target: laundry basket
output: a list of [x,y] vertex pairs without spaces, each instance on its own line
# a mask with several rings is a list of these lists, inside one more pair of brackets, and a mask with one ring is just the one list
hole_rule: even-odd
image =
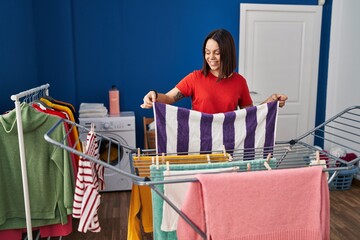
[[[354,177],[354,175],[356,175],[359,170],[359,168],[357,167],[352,168],[354,169],[348,170],[343,170],[339,171],[339,173],[333,180],[330,184],[330,190],[349,190],[351,187],[352,182]],[[334,173],[329,171],[330,175]]]

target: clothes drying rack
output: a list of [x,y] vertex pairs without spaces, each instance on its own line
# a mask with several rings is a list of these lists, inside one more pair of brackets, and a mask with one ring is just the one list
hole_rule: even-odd
[[[147,185],[166,202],[202,237],[206,240],[206,233],[200,229],[176,206],[158,189],[159,185],[173,183],[190,182],[199,181],[195,178],[191,177],[184,179],[170,179],[159,181],[154,181],[149,174],[149,165],[160,165],[169,166],[170,164],[209,163],[229,161],[248,161],[249,164],[254,158],[263,158],[265,152],[272,152],[271,157],[277,162],[272,166],[272,170],[288,168],[293,168],[320,165],[324,167],[324,171],[329,172],[328,184],[330,185],[342,170],[351,170],[356,168],[360,158],[360,106],[352,106],[342,111],[318,126],[295,139],[288,141],[276,142],[272,149],[251,149],[254,153],[251,159],[247,158],[248,154],[244,154],[247,149],[227,149],[209,154],[207,153],[175,153],[163,155],[156,155],[154,149],[139,149],[132,146],[126,146],[115,140],[97,133],[100,146],[102,140],[118,146],[118,159],[125,148],[129,150],[132,172],[128,173],[110,164],[110,151],[107,159],[97,159],[78,151],[74,148],[66,144],[66,135],[63,142],[53,140],[51,136],[52,132],[61,124],[65,121],[69,124],[77,127],[79,131],[79,136],[83,133],[88,133],[90,129],[65,119],[62,119],[50,129],[44,136],[47,141],[57,146],[75,154],[111,169],[120,174],[130,178],[135,185]],[[350,161],[345,161],[338,155],[326,149],[333,149],[340,148],[348,152],[354,153],[357,157]],[[324,147],[321,148],[312,144],[316,140],[324,142]],[[240,172],[257,169],[250,169],[249,165],[244,169],[238,169],[234,170]],[[260,169],[269,169],[269,165]]]
[[45,84],[40,86],[15,94],[11,96],[11,100],[14,101],[15,106],[17,126],[18,136],[19,148],[21,167],[21,172],[23,187],[24,198],[25,214],[26,216],[27,236],[29,240],[33,240],[32,231],[32,225],[31,220],[30,205],[29,194],[27,173],[26,164],[26,160],[24,142],[23,127],[22,123],[21,104],[21,99],[24,102],[30,103],[40,99],[41,97],[49,95],[49,90],[50,84]]

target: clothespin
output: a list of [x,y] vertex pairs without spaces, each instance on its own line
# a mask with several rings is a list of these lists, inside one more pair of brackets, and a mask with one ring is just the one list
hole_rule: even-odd
[[264,160],[264,166],[265,166],[267,170],[272,170],[272,169],[266,160],[265,162]]
[[138,148],[137,151],[137,155],[139,162],[140,160],[140,148]]
[[169,161],[166,161],[166,171],[167,175],[170,175],[170,165]]
[[94,123],[91,123],[91,131],[90,129],[91,133],[94,133],[95,129],[95,127]]
[[251,171],[251,164],[249,163],[247,163],[247,171]]
[[267,156],[266,162],[269,163],[271,158],[271,154],[270,152]]
[[162,156],[162,164],[166,163],[165,162],[165,153],[163,151]]
[[155,157],[153,156],[151,157],[152,163],[153,166],[155,163]]
[[320,154],[318,150],[317,149],[316,153],[315,157],[316,155],[316,159],[315,159],[317,164],[320,164]]
[[159,157],[160,156],[156,155],[156,168],[158,171],[159,167]]
[[232,154],[228,154],[228,160],[230,163],[233,159],[234,158],[230,155]]
[[224,144],[223,146],[223,152],[225,158],[226,156],[226,149]]
[[207,161],[209,165],[211,162],[210,156],[211,155],[207,154]]

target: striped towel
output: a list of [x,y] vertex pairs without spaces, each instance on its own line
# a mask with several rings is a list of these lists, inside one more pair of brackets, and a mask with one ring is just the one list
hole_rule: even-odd
[[156,149],[158,154],[165,153],[180,153],[203,152],[222,151],[224,146],[226,150],[241,149],[246,149],[248,156],[254,155],[255,148],[261,148],[266,149],[265,155],[272,151],[275,140],[276,126],[278,110],[278,101],[268,103],[230,112],[214,114],[208,114],[171,105],[156,102],[154,105],[154,117],[156,124],[155,132],[156,134]]

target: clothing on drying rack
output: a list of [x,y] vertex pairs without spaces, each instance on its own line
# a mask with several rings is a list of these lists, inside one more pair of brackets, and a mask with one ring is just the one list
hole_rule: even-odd
[[[255,240],[267,239],[272,240],[284,239],[299,240],[308,239],[306,240],[330,239],[330,216],[329,193],[326,177],[322,166],[300,168],[250,172],[239,174],[233,173],[197,175],[198,182],[192,182],[182,208],[183,213],[191,219],[203,232],[206,228],[207,239],[219,239],[228,240],[232,239]],[[202,239],[183,219],[179,219],[177,234],[180,240],[195,239]],[[225,203],[219,208],[219,202]]]
[[[264,163],[267,159],[256,159],[258,160],[246,161],[241,161],[223,162],[217,163],[185,164],[170,164],[168,168],[172,171],[179,171],[183,170],[185,171],[192,170],[215,169],[228,168],[239,167],[239,171],[247,171],[247,167],[250,162],[251,170],[266,170]],[[152,195],[153,215],[153,219],[154,231],[153,233],[154,239],[160,240],[167,239],[177,239],[176,231],[172,231],[166,232],[161,230],[161,226],[162,222],[164,200],[158,194],[154,193]],[[150,166],[151,178],[152,181],[164,181],[164,176],[163,172],[167,170],[165,165],[153,165]],[[270,167],[274,168],[276,164],[276,159],[271,158],[269,162]],[[160,192],[164,193],[164,184],[160,184],[156,186]]]
[[[44,135],[60,118],[43,113],[36,110],[27,103],[21,103],[21,110],[26,159],[28,183],[30,195],[30,207],[32,219],[32,226],[36,227],[59,223],[64,224],[68,222],[67,217],[72,211],[74,180],[72,169],[72,162],[68,151],[59,148],[51,144],[44,139]],[[25,228],[26,226],[22,182],[18,136],[17,128],[16,113],[15,109],[8,113],[0,116],[0,153],[1,151],[0,160],[1,164],[0,173],[0,230],[6,229]],[[65,129],[63,124],[54,133],[54,137],[60,142],[64,143]]]
[[128,221],[127,240],[141,240],[142,238],[141,231],[141,227],[145,233],[149,233],[153,232],[153,222],[152,218],[153,216],[151,196],[151,190],[149,186],[141,186],[134,184],[132,186],[130,202]]
[[[216,172],[214,173],[226,172],[237,171],[237,167],[231,167],[227,168],[206,169],[196,170],[192,170],[170,171],[164,171],[164,180],[174,180],[194,178],[196,174],[207,173]],[[181,207],[188,189],[190,182],[183,182],[185,183],[164,184],[164,195],[174,204],[179,208]],[[164,201],[163,206],[161,228],[161,230],[166,232],[175,231],[177,228],[177,224],[179,216],[175,211],[169,204]]]
[[[212,114],[208,114],[157,102],[154,103],[154,116],[156,124],[156,149],[158,154],[165,153],[176,153],[201,152],[222,151],[224,146],[226,150],[241,149],[246,149],[247,160],[258,158],[266,158],[267,154],[272,152],[275,140],[276,125],[278,110],[278,101],[225,113]],[[255,148],[264,148],[264,156],[255,156]]]
[[[100,197],[99,191],[104,189],[104,167],[101,165],[80,156],[78,174],[76,182],[76,186],[75,191],[73,209],[73,218],[80,218],[78,229],[78,231],[86,233],[88,230],[94,232],[100,232],[101,228],[99,223],[97,211],[99,207],[101,195]],[[86,143],[86,149],[85,154],[93,157],[99,160],[99,145],[98,140],[94,131],[93,130],[88,133]]]
[[[134,184],[132,188],[128,222],[128,240],[141,240],[141,224],[145,233],[153,232],[153,221],[152,198],[150,188],[149,186],[139,186]],[[202,154],[194,154],[186,156],[185,155],[179,156],[172,155],[166,156],[158,156],[158,161],[161,163],[169,162],[171,164],[194,164],[205,163],[209,161],[214,162],[212,163],[229,161],[230,154],[217,153],[208,155]],[[132,159],[133,166],[138,176],[145,177],[150,177],[150,166],[156,162],[156,156],[141,156],[143,155],[136,156],[134,155]],[[141,219],[137,218],[140,213]]]

